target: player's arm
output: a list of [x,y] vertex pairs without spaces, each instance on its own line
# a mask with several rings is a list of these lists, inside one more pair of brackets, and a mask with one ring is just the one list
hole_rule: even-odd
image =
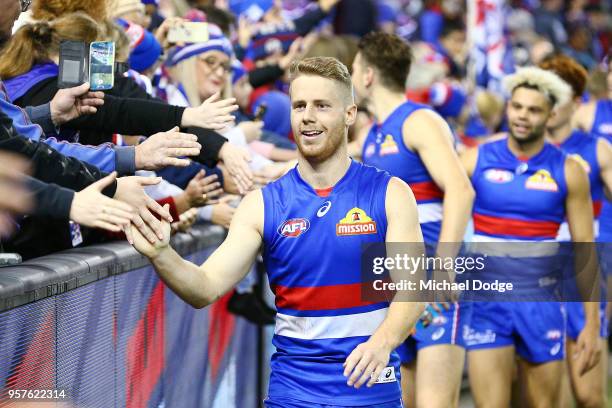
[[[453,137],[449,127],[440,116],[433,112],[422,108],[410,115],[403,125],[403,137],[405,145],[419,154],[428,171],[438,186],[444,191],[443,218],[439,241],[457,243],[462,241],[471,212],[475,194],[467,175],[461,164],[452,144]],[[456,254],[445,254],[453,257]]]
[[599,301],[587,301],[593,299],[599,300],[599,271],[596,252],[593,244],[593,211],[590,193],[590,186],[588,177],[581,164],[569,157],[565,163],[566,182],[568,191],[566,203],[567,218],[571,236],[575,246],[576,282],[584,303],[585,313],[585,325],[577,340],[577,346],[579,351],[580,371],[582,375],[595,366],[599,358],[598,340],[600,328],[599,313]]
[[477,164],[478,156],[478,147],[474,147],[463,151],[460,157],[460,161],[463,167],[467,174],[467,176],[471,178],[475,170]]
[[605,190],[606,196],[608,200],[612,201],[612,144],[603,138],[599,138],[597,144],[597,159],[600,169],[600,176],[603,181]]
[[591,132],[595,116],[596,108],[596,101],[590,101],[590,102],[580,105],[578,109],[574,113],[572,117],[572,128],[579,128],[586,132]]
[[134,227],[131,231],[135,248],[150,259],[161,279],[180,297],[195,308],[202,308],[212,303],[242,280],[255,260],[263,241],[262,237],[263,225],[263,198],[260,189],[248,194],[241,202],[232,220],[228,234],[221,246],[215,250],[203,264],[199,266],[185,260],[169,246],[170,224],[164,221],[164,240],[152,245],[147,242]]
[[[390,304],[386,317],[369,340],[356,347],[348,357],[345,363],[344,375],[348,377],[348,385],[358,388],[366,382],[368,387],[372,386],[389,361],[390,353],[404,341],[425,307],[424,303],[397,300],[403,296],[398,293],[395,300]],[[423,240],[419,224],[415,198],[410,189],[404,182],[397,178],[392,178],[387,186],[386,201],[387,228],[386,243],[405,243],[407,248],[419,249],[415,252],[423,253]],[[391,271],[391,277],[395,282],[405,277]],[[417,274],[411,278],[415,281],[421,277]],[[387,257],[393,257],[388,252]]]

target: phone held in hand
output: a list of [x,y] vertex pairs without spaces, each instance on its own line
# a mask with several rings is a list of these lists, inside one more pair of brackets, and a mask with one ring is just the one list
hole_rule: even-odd
[[89,77],[91,89],[95,91],[112,89],[114,85],[115,53],[115,46],[114,42],[101,41],[91,43],[89,51]]
[[77,41],[62,41],[60,44],[59,69],[58,80],[58,86],[60,89],[78,86],[86,82],[88,73],[87,70],[88,48],[86,43]]
[[192,43],[205,42],[209,40],[208,23],[202,22],[184,22],[181,24],[170,28],[168,32],[167,39],[169,43]]

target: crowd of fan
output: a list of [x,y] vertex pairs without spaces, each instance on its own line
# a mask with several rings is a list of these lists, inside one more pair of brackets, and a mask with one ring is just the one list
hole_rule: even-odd
[[[160,228],[159,217],[171,218],[174,231],[186,231],[195,223],[203,222],[228,227],[243,193],[275,180],[295,164],[297,154],[290,127],[290,105],[285,74],[292,61],[310,56],[334,56],[350,68],[361,36],[373,30],[393,31],[411,43],[414,60],[406,90],[409,98],[432,105],[453,127],[459,146],[476,144],[482,138],[503,130],[503,95],[477,88],[468,74],[470,60],[466,29],[466,2],[459,0],[75,0],[0,0],[3,13],[0,20],[0,183],[2,250],[28,259],[75,247],[125,238],[122,231],[131,222],[153,241]],[[590,71],[588,90],[592,99],[607,96],[605,73],[599,66],[610,46],[610,13],[599,1],[577,0],[513,0],[507,6],[507,32],[512,65],[536,64],[546,56],[560,51],[574,58]],[[115,41],[118,67],[112,91],[88,92],[88,85],[58,90],[58,66],[61,41]],[[207,41],[174,44],[168,41],[168,31],[186,22],[207,22]],[[366,107],[360,107],[359,119],[350,132],[352,155],[360,156],[362,143],[373,120]]]

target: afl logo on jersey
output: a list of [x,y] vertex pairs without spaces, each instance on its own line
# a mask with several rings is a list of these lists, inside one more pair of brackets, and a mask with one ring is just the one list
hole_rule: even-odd
[[326,201],[319,209],[317,212],[317,217],[321,218],[321,217],[325,216],[330,209],[332,205],[331,201]]
[[541,169],[527,179],[525,186],[526,189],[554,192],[558,192],[558,186],[555,180],[551,175],[549,171]]
[[302,218],[295,218],[286,221],[278,227],[278,233],[285,237],[291,238],[295,238],[306,232],[309,228],[310,224],[309,220]]
[[506,170],[496,169],[490,169],[485,171],[484,175],[487,180],[491,182],[496,183],[502,184],[503,183],[507,183],[513,180],[514,176],[512,172]]
[[336,224],[336,230],[337,236],[359,235],[370,234],[375,234],[377,231],[376,222],[371,219],[362,209],[355,207],[347,212],[346,216]]

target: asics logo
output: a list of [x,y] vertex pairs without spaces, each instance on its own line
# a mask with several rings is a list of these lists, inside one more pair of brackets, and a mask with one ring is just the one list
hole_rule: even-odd
[[319,218],[322,217],[327,214],[332,205],[333,204],[329,201],[326,201],[319,209],[317,212],[317,215]]

